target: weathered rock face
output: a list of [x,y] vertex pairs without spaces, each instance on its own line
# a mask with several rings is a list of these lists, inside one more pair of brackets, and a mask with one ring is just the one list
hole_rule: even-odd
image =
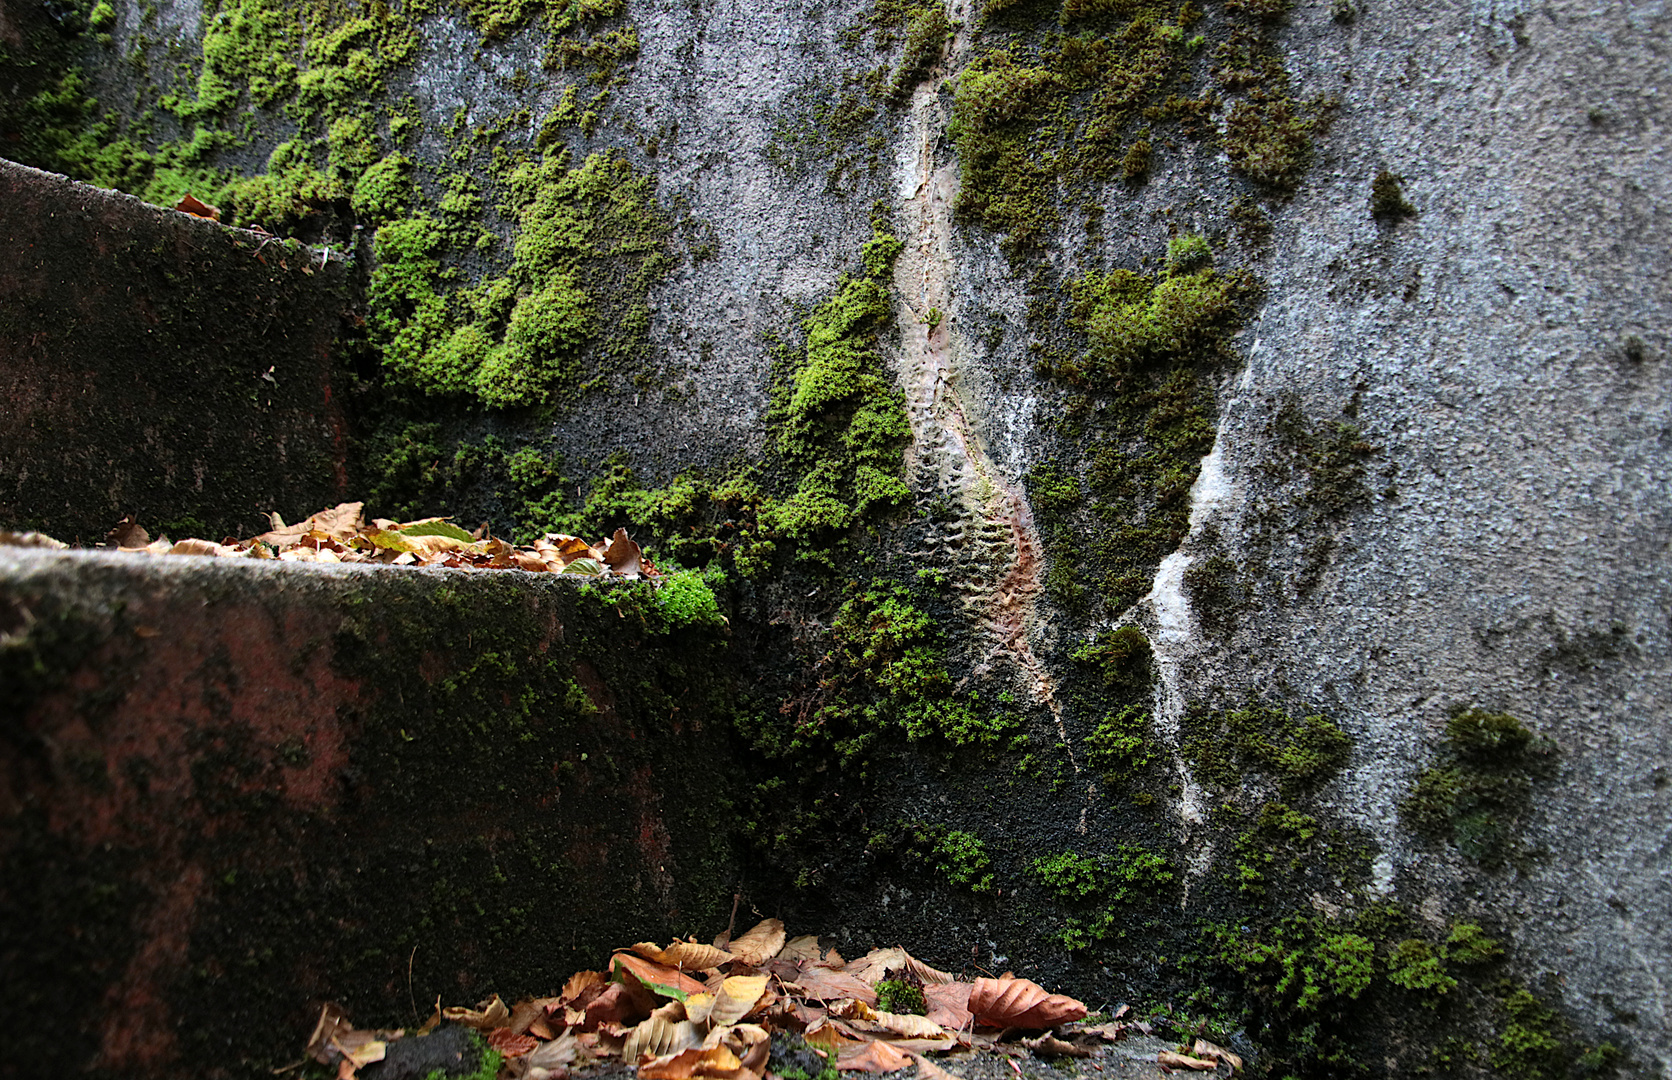
[[[365,350],[386,373],[357,416],[356,486],[382,511],[454,512],[507,529],[634,527],[669,558],[724,566],[736,587],[730,660],[748,675],[731,710],[752,782],[738,796],[752,890],[805,929],[916,942],[935,961],[1031,972],[1094,998],[1174,1005],[1297,1074],[1491,1069],[1531,1076],[1607,1067],[1671,1076],[1667,862],[1670,455],[1666,8],[1231,3],[820,5],[666,4],[421,5],[358,22],[322,6],[329,33],[279,42],[303,72],[207,65],[257,119],[250,145],[109,173],[107,164],[39,131],[40,95],[3,118],[34,160],[163,196],[205,162],[267,170],[266,188],[224,187],[227,216],[356,244],[370,271]],[[90,42],[80,55],[105,96],[157,98],[135,66],[104,65]],[[193,20],[122,8],[112,27],[119,50]],[[37,57],[74,55],[33,10],[9,15]],[[248,1],[205,23],[210,35],[256,34]],[[206,107],[189,121],[227,129],[227,113]]]
[[643,587],[602,594],[555,577],[534,585],[504,575],[430,571],[391,574],[266,562],[7,550],[0,566],[0,701],[7,717],[0,787],[0,950],[6,999],[59,1021],[20,1029],[4,1057],[7,1075],[238,1076],[291,1060],[324,1000],[403,1023],[435,1001],[486,997],[507,981],[540,985],[599,963],[621,944],[725,921],[737,864],[726,835],[712,828],[713,793],[729,788],[724,740],[702,733],[729,692],[711,658],[724,644],[716,629],[679,623]]

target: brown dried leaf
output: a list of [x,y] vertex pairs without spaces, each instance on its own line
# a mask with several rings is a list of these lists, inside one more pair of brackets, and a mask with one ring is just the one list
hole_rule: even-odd
[[641,568],[642,551],[638,545],[630,539],[624,528],[618,528],[603,555],[602,562],[616,573],[625,576],[637,575]]
[[889,1033],[911,1039],[926,1039],[937,1040],[944,1039],[947,1034],[940,1026],[924,1016],[911,1014],[898,1014],[878,1011],[874,1014],[873,1021],[883,1030]]
[[[775,957],[784,946],[786,939],[784,924],[779,919],[769,918],[758,924],[741,937],[731,942],[729,949],[734,958],[752,967],[758,967]],[[624,535],[624,531],[618,530],[618,538]]]
[[658,1008],[657,1013],[637,1025],[628,1035],[622,1049],[623,1059],[632,1066],[646,1060],[673,1055],[689,1048],[701,1046],[702,1036],[696,1024],[684,1018],[674,1019],[662,1014],[663,1010]]
[[0,530],[0,546],[33,547],[57,550],[67,549],[68,545],[42,533],[33,531],[20,533]]
[[766,992],[767,980],[766,976],[732,976],[725,979],[715,997],[708,1019],[710,1024],[717,1026],[736,1024],[752,1010]]
[[655,962],[629,952],[618,952],[612,957],[611,970],[617,980],[623,979],[625,973],[661,996],[682,999],[691,994],[705,992],[706,985],[673,967]]
[[723,1046],[706,1049],[694,1047],[641,1064],[638,1069],[638,1076],[643,1080],[691,1080],[696,1077],[713,1077],[728,1078],[737,1077],[743,1070],[742,1063],[731,1050]]
[[954,1075],[935,1064],[923,1054],[919,1052],[913,1052],[908,1054],[917,1065],[917,1080],[959,1080]]
[[[572,1007],[581,1007],[601,993],[608,984],[608,977],[603,973],[589,970],[573,973],[566,982],[558,1000],[564,1005]],[[548,1009],[550,1013],[556,1009]]]
[[924,985],[923,990],[927,1007],[926,1016],[946,1030],[960,1030],[972,1024],[973,1017],[968,1006],[973,985],[968,983],[955,982],[941,985]]
[[441,1024],[443,1017],[440,995],[438,995],[431,1017],[415,1030],[417,1036],[427,1036]]
[[819,965],[808,965],[803,967],[792,984],[785,987],[804,999],[825,1002],[851,998],[873,1005],[877,999],[874,988],[846,972],[832,970]]
[[1216,1069],[1216,1062],[1181,1054],[1171,1051],[1163,1050],[1158,1053],[1157,1058],[1158,1063],[1166,1067],[1188,1069],[1198,1071],[1208,1071]]
[[730,953],[712,946],[693,942],[675,941],[665,949],[648,942],[635,944],[631,949],[637,954],[651,960],[687,971],[709,971],[731,961],[733,957]]
[[1013,1027],[1039,1030],[1082,1019],[1087,1013],[1086,1005],[1070,997],[1050,994],[1037,984],[1025,979],[1013,978],[990,979],[979,978],[974,981],[968,1006],[977,1024],[994,1027]]
[[838,1054],[837,1069],[846,1071],[892,1072],[912,1063],[913,1059],[906,1053],[883,1041],[871,1041],[856,1047],[845,1048]]
[[178,211],[216,222],[220,221],[220,212],[218,208],[202,202],[187,192],[180,199],[173,208]]
[[870,1004],[857,999],[844,999],[833,1003],[829,1007],[829,1012],[831,1016],[842,1019],[853,1019],[869,1021],[873,1021],[877,1018],[878,1014]]
[[330,1047],[341,1055],[344,1062],[356,1070],[374,1062],[383,1060],[386,1052],[386,1042],[379,1038],[375,1031],[351,1030],[336,1035],[330,1041]]
[[901,947],[883,949],[875,949],[863,957],[849,963],[844,969],[850,974],[873,986],[887,977],[889,972],[909,971],[916,976],[926,985],[944,985],[954,981],[953,975],[931,967],[912,957]]
[[1048,1033],[1033,1039],[1023,1039],[1021,1043],[1039,1057],[1058,1057],[1065,1056],[1079,1058],[1088,1058],[1094,1055],[1092,1050],[1055,1037]]
[[517,1058],[528,1054],[538,1047],[540,1041],[529,1035],[515,1033],[508,1026],[492,1029],[485,1037],[485,1041],[489,1046],[498,1051],[507,1059]]
[[1224,1061],[1232,1067],[1233,1073],[1238,1073],[1242,1071],[1244,1064],[1243,1059],[1238,1055],[1216,1044],[1198,1038],[1194,1043],[1191,1050],[1192,1055],[1198,1058],[1217,1061]]
[[532,999],[524,999],[512,1007],[510,1017],[507,1025],[514,1034],[521,1034],[529,1030],[534,1021],[546,1015],[548,1006],[558,1001],[554,996]]
[[612,983],[585,1006],[582,1022],[588,1029],[599,1029],[608,1024],[632,1025],[648,1016],[654,1008],[654,997],[639,984],[629,986],[622,983]]
[[446,1019],[480,1030],[487,1030],[508,1025],[510,1017],[510,1010],[496,993],[492,998],[479,1004],[477,1008],[450,1007],[443,1010],[443,1014]]

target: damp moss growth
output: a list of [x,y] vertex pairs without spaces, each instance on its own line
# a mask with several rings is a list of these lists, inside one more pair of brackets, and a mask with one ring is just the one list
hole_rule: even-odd
[[876,1008],[881,1011],[899,1014],[923,1015],[928,1010],[922,986],[902,979],[885,979],[876,984],[875,989],[877,997]]
[[1383,224],[1391,225],[1405,219],[1417,216],[1418,210],[1406,200],[1402,188],[1403,177],[1383,169],[1373,178],[1369,203],[1372,217]]
[[1307,791],[1328,781],[1349,761],[1353,741],[1334,723],[1318,713],[1295,718],[1277,707],[1251,703],[1240,709],[1189,713],[1181,725],[1181,750],[1201,780],[1222,788],[1237,789],[1247,773],[1256,772],[1271,776],[1285,792]]
[[893,309],[887,283],[902,243],[879,225],[861,252],[864,274],[843,279],[833,297],[816,307],[804,322],[806,348],[793,357],[778,388],[768,421],[776,430],[776,450],[798,479],[792,492],[762,512],[763,527],[797,541],[799,554],[834,566],[830,547],[858,523],[907,503],[911,493],[901,478],[904,445],[911,435],[901,393],[892,385],[877,350],[879,336],[890,323]]
[[630,362],[643,345],[649,330],[648,290],[671,266],[664,242],[668,227],[654,199],[654,183],[611,152],[599,152],[572,168],[567,150],[560,149],[516,168],[508,178],[509,199],[520,226],[507,271],[467,289],[447,289],[440,262],[448,241],[437,220],[426,215],[388,224],[377,233],[377,260],[369,292],[372,336],[390,372],[431,394],[467,395],[496,408],[572,402],[588,376],[608,362]]
[[1463,856],[1485,868],[1494,869],[1530,853],[1520,834],[1532,809],[1533,784],[1553,774],[1556,747],[1510,715],[1475,708],[1460,711],[1449,719],[1439,761],[1420,774],[1400,811],[1404,823],[1428,842],[1450,842]]
[[1106,855],[1089,856],[1070,851],[1035,860],[1031,867],[1032,874],[1059,902],[1078,914],[1068,917],[1051,936],[1071,953],[1111,945],[1148,925],[1133,912],[1164,899],[1177,876],[1166,856],[1138,845],[1122,844]]

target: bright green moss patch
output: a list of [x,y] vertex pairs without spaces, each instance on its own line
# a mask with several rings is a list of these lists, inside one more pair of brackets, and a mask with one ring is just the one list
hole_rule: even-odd
[[918,825],[913,828],[913,843],[923,850],[923,856],[951,885],[979,893],[991,892],[994,888],[994,879],[991,869],[991,861],[984,842],[973,832]]
[[1419,994],[1424,1005],[1430,1008],[1436,1008],[1441,997],[1456,990],[1459,981],[1446,972],[1442,955],[1428,942],[1420,939],[1406,939],[1395,944],[1388,955],[1387,964],[1388,980],[1395,985]]
[[913,983],[897,979],[879,981],[875,988],[877,996],[876,1008],[881,1011],[899,1014],[910,1014],[921,1015],[928,1011],[922,986]]
[[1243,708],[1190,714],[1181,725],[1181,749],[1201,780],[1223,788],[1238,789],[1246,772],[1257,771],[1274,777],[1284,791],[1304,791],[1328,781],[1348,762],[1353,742],[1338,726],[1319,714],[1296,718],[1275,707],[1251,704]]
[[762,527],[797,541],[799,555],[832,565],[830,546],[860,522],[905,504],[911,494],[900,477],[910,428],[900,392],[892,386],[877,350],[878,336],[890,324],[893,306],[886,286],[901,243],[880,227],[863,248],[864,276],[845,278],[834,296],[820,305],[805,319],[806,350],[791,361],[767,421],[776,428],[776,450],[798,479],[794,491],[762,512]]
[[566,150],[516,168],[509,180],[511,205],[521,226],[507,272],[465,290],[438,290],[446,238],[436,221],[423,216],[381,228],[370,299],[374,340],[383,347],[384,364],[395,374],[432,394],[468,394],[493,407],[541,405],[573,399],[592,364],[632,357],[649,332],[648,290],[670,265],[663,241],[668,228],[654,202],[653,183],[613,154],[599,153],[571,169]]
[[1529,853],[1520,836],[1524,821],[1530,814],[1533,782],[1549,776],[1554,764],[1555,746],[1509,715],[1471,708],[1457,713],[1448,722],[1440,761],[1420,774],[1401,809],[1402,821],[1430,842],[1448,841],[1470,860],[1490,870]]

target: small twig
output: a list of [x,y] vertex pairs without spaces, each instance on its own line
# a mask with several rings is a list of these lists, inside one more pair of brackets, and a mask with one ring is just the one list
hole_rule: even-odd
[[413,963],[418,945],[414,945],[409,958],[408,974],[409,996],[415,1023],[421,1023],[421,1018],[417,1012],[413,983]]

